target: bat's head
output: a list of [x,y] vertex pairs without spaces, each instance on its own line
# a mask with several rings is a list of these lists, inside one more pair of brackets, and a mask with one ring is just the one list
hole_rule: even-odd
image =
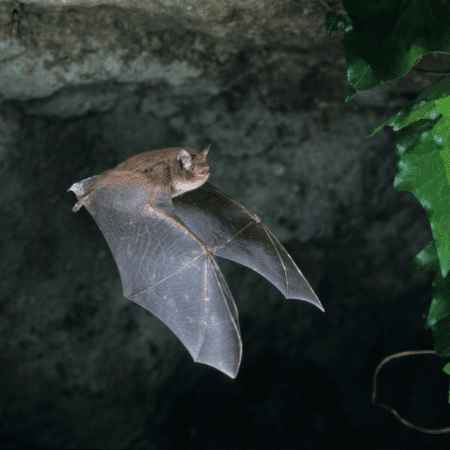
[[172,197],[174,197],[197,188],[204,184],[208,179],[210,175],[209,169],[209,165],[206,158],[209,150],[209,145],[204,151],[198,152],[193,149],[186,149],[180,148],[177,157],[177,169],[176,174],[171,174],[172,178]]

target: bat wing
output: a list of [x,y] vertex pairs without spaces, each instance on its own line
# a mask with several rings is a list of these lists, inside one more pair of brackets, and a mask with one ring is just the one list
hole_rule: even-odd
[[107,241],[119,270],[123,286],[124,296],[144,307],[164,322],[178,337],[196,361],[215,367],[234,379],[237,374],[242,354],[242,346],[238,322],[238,313],[230,291],[210,249],[206,248],[186,227],[176,213],[172,203],[170,189],[163,190],[157,198],[154,208],[148,207],[155,194],[151,187],[136,183],[123,184],[116,188],[111,186],[94,189],[99,177],[91,177],[70,187],[80,201],[75,207],[85,206],[96,221]]
[[285,249],[260,220],[257,216],[250,213],[241,205],[220,190],[206,182],[200,187],[172,199],[176,212],[189,229],[205,243],[208,247],[212,248],[215,255],[235,261],[248,267],[261,274],[273,284],[288,298],[304,300],[313,304],[323,311],[323,306],[307,281],[299,269]]

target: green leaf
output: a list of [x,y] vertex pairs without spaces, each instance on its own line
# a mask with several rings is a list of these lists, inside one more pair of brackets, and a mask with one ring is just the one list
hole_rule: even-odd
[[[433,281],[432,296],[432,301],[429,309],[425,328],[432,327],[441,321],[446,320],[450,321],[450,277],[444,279],[439,271]],[[441,339],[447,341],[446,346],[450,347],[450,334],[444,338],[443,336]]]
[[[450,363],[448,363],[444,366],[443,370],[446,374],[450,375]],[[450,388],[449,390],[449,397],[448,401],[450,405]]]
[[350,29],[352,25],[349,16],[340,14],[333,12],[329,12],[326,14],[325,25],[325,33],[328,38],[332,32],[337,30],[346,31]]
[[434,241],[418,254],[411,263],[414,267],[438,272],[433,282],[432,301],[427,313],[426,328],[432,327],[435,349],[440,354],[450,357],[450,279],[447,275],[450,269],[450,121],[450,79],[446,77],[441,79],[420,96],[416,101],[404,108],[375,130],[375,132],[387,125],[400,132],[397,145],[398,155],[398,172],[393,183],[397,190],[409,190],[415,195],[425,210],[430,221]]
[[416,102],[423,100],[433,100],[445,98],[450,96],[450,77],[446,76],[443,77],[428,88],[421,94],[419,96],[415,101]]
[[409,190],[417,197],[428,216],[440,264],[442,276],[446,276],[450,269],[450,150],[449,145],[450,123],[449,116],[441,116],[436,120],[421,120],[406,127],[400,132],[398,143],[398,151],[399,155],[398,164],[399,169],[394,181],[394,187],[398,190]]
[[431,86],[425,91],[412,103],[401,110],[389,119],[383,124],[376,128],[368,137],[372,136],[379,131],[385,126],[390,126],[397,131],[413,123],[423,119],[434,119],[440,114],[449,115],[450,101],[450,77],[447,76],[442,78]]
[[[330,33],[338,29],[344,29],[343,45],[348,67],[348,79],[352,90],[348,91],[346,101],[352,98],[356,90],[365,90],[398,78],[409,72],[417,60],[423,55],[434,52],[439,52],[450,54],[450,13],[440,0],[388,0],[365,2],[358,0],[344,0],[344,6],[349,18],[344,26],[331,25],[331,21],[325,32]],[[340,15],[341,23],[344,16]]]
[[450,375],[450,363],[448,363],[444,366],[443,370],[446,374]]
[[399,7],[403,3],[405,3],[405,0],[382,0],[365,2],[350,0],[344,0],[344,7],[348,14],[354,15],[369,20],[383,14],[388,14]]
[[346,102],[350,100],[355,95],[357,91],[355,87],[353,85],[349,85],[346,96],[345,101]]
[[437,353],[442,356],[450,356],[450,318],[445,319],[438,322],[432,327],[434,343],[434,346]]
[[410,262],[410,266],[419,269],[438,272],[440,270],[439,265],[439,261],[435,244],[432,242],[426,247]]

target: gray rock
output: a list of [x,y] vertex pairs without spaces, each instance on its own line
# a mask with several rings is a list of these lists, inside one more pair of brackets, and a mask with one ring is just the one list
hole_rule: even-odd
[[[432,239],[425,213],[412,195],[394,191],[395,136],[384,130],[368,140],[366,135],[407,102],[408,95],[422,91],[422,84],[413,80],[387,84],[376,94],[360,95],[346,105],[346,66],[338,36],[323,37],[323,8],[315,1],[266,0],[106,2],[41,2],[25,1],[20,23],[0,28],[0,272],[0,436],[7,436],[47,448],[90,448],[203,449],[319,448],[359,442],[357,430],[364,430],[364,449],[422,448],[444,442],[442,436],[422,438],[370,404],[371,376],[380,359],[396,351],[432,346],[429,331],[424,331],[423,312],[429,303],[432,275],[409,268],[408,261]],[[87,212],[71,213],[76,196],[66,192],[73,182],[96,175],[136,153],[172,146],[203,148],[210,142],[211,182],[256,213],[285,245],[321,299],[325,314],[306,304],[287,300],[260,276],[227,261],[219,261],[237,303],[244,343],[243,363],[235,381],[193,361],[174,335],[150,314],[122,297],[119,275],[104,238]],[[1,2],[0,15],[5,23],[11,18],[13,4]]]

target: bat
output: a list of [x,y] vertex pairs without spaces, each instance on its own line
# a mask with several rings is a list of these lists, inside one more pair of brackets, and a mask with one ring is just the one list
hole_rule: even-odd
[[78,201],[73,209],[76,213],[83,205],[94,218],[107,241],[120,273],[124,296],[145,308],[165,323],[181,341],[195,361],[212,366],[232,378],[237,376],[242,354],[242,348],[237,309],[230,291],[214,257],[226,258],[244,265],[258,272],[278,288],[286,298],[305,300],[324,310],[318,298],[288,253],[256,215],[250,213],[240,204],[207,182],[210,174],[207,158],[209,147],[201,152],[187,148],[171,148],[151,151],[133,156],[112,169],[72,185],[69,190],[76,194]]

